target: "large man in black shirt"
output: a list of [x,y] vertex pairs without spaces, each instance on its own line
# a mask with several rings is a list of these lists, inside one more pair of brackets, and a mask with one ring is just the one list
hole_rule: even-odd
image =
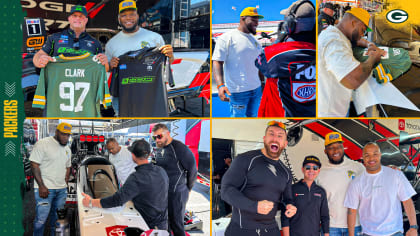
[[168,224],[168,216],[167,212],[168,206],[168,188],[169,180],[167,175],[161,167],[154,165],[148,162],[148,157],[150,153],[150,144],[143,140],[137,140],[128,148],[131,153],[132,151],[133,160],[138,166],[134,169],[137,170],[129,176],[123,186],[114,195],[101,199],[92,199],[89,195],[82,193],[84,197],[82,202],[85,207],[109,208],[123,205],[127,201],[132,200],[136,209],[142,216],[149,227],[153,229],[156,227],[162,230],[167,230]]
[[184,219],[185,209],[189,194],[197,178],[197,168],[195,158],[192,152],[186,145],[179,141],[172,138],[166,125],[162,124],[156,124],[152,130],[152,137],[156,142],[156,146],[163,149],[163,155],[157,156],[156,159],[156,164],[164,168],[169,178],[168,208],[169,224],[169,229],[173,231],[174,236],[185,236],[184,225]]
[[292,203],[292,194],[291,187],[292,175],[289,170],[283,165],[279,159],[282,151],[287,145],[287,135],[284,123],[274,121],[270,121],[266,129],[264,139],[264,148],[258,150],[254,150],[238,155],[234,160],[223,178],[221,191],[222,199],[232,205],[232,218],[230,223],[225,232],[226,236],[235,236],[239,235],[244,236],[254,236],[257,234],[261,236],[280,236],[280,231],[275,218],[277,211],[281,208],[286,210],[285,215],[290,218],[295,214],[297,209]]

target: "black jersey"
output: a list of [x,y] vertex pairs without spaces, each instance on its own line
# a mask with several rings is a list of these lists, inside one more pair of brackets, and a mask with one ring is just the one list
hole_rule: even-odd
[[[239,155],[234,159],[230,167],[225,174],[222,180],[221,196],[223,200],[232,205],[232,221],[239,225],[242,229],[269,229],[278,227],[275,218],[277,210],[288,204],[292,204],[291,187],[292,176],[289,170],[279,161],[273,160],[267,157],[259,150],[254,150]],[[275,203],[273,208],[267,215],[257,214],[258,201],[267,200]]]
[[119,97],[119,115],[122,117],[168,117],[168,104],[166,82],[172,79],[168,58],[156,48],[144,48],[142,49],[128,52],[119,57],[119,66],[113,70],[113,74],[110,91],[112,96]]
[[[290,42],[278,43],[265,48],[263,53],[256,60],[255,64],[260,71],[268,78],[278,78],[278,85],[279,95],[283,104],[287,117],[315,117],[316,93],[315,45],[308,42],[303,42],[294,41]],[[278,107],[270,107],[270,101],[269,97],[263,95],[268,101],[260,101],[265,109],[278,109]]]
[[186,185],[189,190],[192,189],[197,177],[197,167],[194,155],[188,147],[183,143],[177,140],[173,139],[172,142],[163,148],[163,155],[157,155],[156,160],[156,164],[162,167],[166,172],[169,178],[169,192],[175,192],[177,188],[181,185]]

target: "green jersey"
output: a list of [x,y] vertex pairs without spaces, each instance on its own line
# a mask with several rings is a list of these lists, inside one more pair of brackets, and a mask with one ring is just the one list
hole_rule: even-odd
[[108,87],[106,81],[107,81],[105,67],[101,64],[97,58],[89,53],[86,53],[80,56],[68,57],[61,55],[54,57],[54,61],[49,63],[46,67],[42,69],[33,101],[33,107],[44,109],[47,104],[47,109],[46,113],[47,117],[100,117],[100,101],[107,107],[111,105],[111,100]]
[[[378,47],[386,51],[386,55],[381,57],[381,61],[377,64],[373,70],[373,76],[379,84],[386,83],[392,81],[396,79],[402,75],[410,69],[412,63],[409,55],[407,50],[400,48],[382,47]],[[363,62],[367,60],[368,58],[367,52],[367,48],[354,47],[353,50],[353,55],[358,61]]]

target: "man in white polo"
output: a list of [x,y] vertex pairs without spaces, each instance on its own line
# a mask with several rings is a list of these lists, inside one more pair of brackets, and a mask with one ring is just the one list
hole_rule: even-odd
[[[416,212],[411,197],[417,193],[404,175],[402,171],[392,169],[381,165],[381,152],[379,146],[373,142],[368,142],[363,149],[363,158],[366,169],[361,175],[357,177],[349,185],[344,203],[344,206],[348,208],[349,236],[355,236],[353,229],[356,219],[356,213],[359,213],[360,222],[362,226],[362,231],[364,236],[379,235],[402,236],[417,236],[418,227],[416,217]],[[403,222],[403,218],[401,202],[410,223],[410,228],[404,235]]]
[[132,160],[132,156],[130,151],[124,146],[120,146],[116,139],[114,138],[109,138],[106,143],[106,146],[110,154],[109,155],[109,160],[114,166],[116,170],[116,173],[120,187],[124,184],[126,180],[131,173],[135,172],[135,167],[138,165]]

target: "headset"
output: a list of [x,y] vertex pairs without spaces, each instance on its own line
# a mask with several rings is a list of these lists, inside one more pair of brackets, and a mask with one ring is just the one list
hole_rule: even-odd
[[314,10],[316,9],[314,5],[311,1],[307,0],[302,0],[304,1],[301,1],[297,4],[293,6],[289,13],[289,15],[285,18],[284,22],[281,27],[284,29],[281,31],[284,31],[288,34],[286,35],[291,35],[295,32],[296,28],[297,21],[296,17],[296,13],[299,7],[304,4],[307,3],[308,3],[312,6]]

